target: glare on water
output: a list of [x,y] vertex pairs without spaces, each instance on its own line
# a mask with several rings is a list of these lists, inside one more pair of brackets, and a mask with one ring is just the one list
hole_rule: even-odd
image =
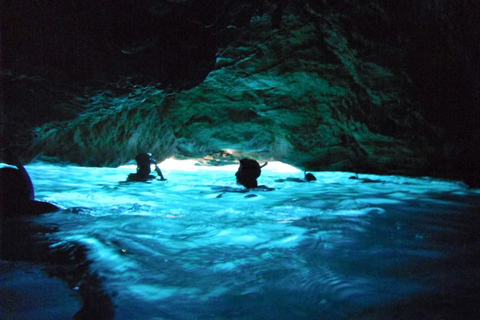
[[88,247],[92,270],[103,279],[104,288],[113,298],[117,319],[338,319],[342,318],[381,319],[387,314],[414,320],[416,315],[440,312],[437,305],[453,300],[465,310],[465,296],[479,288],[478,266],[479,244],[479,222],[480,192],[466,188],[461,182],[396,176],[360,175],[360,179],[348,179],[354,174],[347,172],[314,172],[317,182],[303,183],[277,180],[289,177],[303,178],[302,171],[284,164],[270,163],[262,171],[258,183],[276,189],[272,191],[252,190],[245,192],[234,182],[237,166],[201,167],[190,161],[169,160],[159,165],[168,181],[153,181],[145,183],[124,183],[127,175],[135,170],[134,165],[115,168],[91,168],[38,163],[26,166],[35,186],[37,199],[54,203],[66,209],[39,217],[38,222],[58,225],[58,231],[50,236],[57,243],[76,243]]

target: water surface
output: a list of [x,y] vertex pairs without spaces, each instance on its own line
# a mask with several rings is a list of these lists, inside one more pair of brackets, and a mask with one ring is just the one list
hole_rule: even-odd
[[462,183],[428,178],[411,178],[399,176],[360,175],[360,179],[348,179],[354,174],[346,172],[314,172],[318,180],[310,183],[277,182],[288,177],[302,177],[303,173],[293,168],[268,166],[263,169],[258,183],[276,189],[272,191],[224,192],[240,189],[234,180],[235,166],[215,168],[194,166],[189,162],[160,165],[168,181],[154,181],[146,183],[122,183],[134,167],[106,168],[89,168],[38,163],[27,166],[36,190],[36,198],[57,204],[67,210],[45,215],[37,219],[39,223],[57,226],[59,231],[50,235],[54,245],[79,244],[87,247],[91,271],[100,277],[105,291],[112,297],[116,319],[473,319],[479,318],[480,258],[480,191],[466,188]]

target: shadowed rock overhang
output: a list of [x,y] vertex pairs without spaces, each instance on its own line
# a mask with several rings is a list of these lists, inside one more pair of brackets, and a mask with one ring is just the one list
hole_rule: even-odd
[[241,157],[253,157],[260,160],[275,159],[309,170],[346,170],[360,172],[430,175],[464,179],[474,185],[480,176],[477,155],[480,138],[478,123],[480,116],[478,47],[470,43],[480,43],[479,4],[475,1],[421,1],[407,5],[382,1],[223,1],[219,0],[189,1],[90,1],[68,0],[52,6],[32,1],[7,1],[3,13],[5,60],[3,72],[2,152],[14,152],[28,161],[41,155],[82,165],[115,166],[131,160],[139,151],[150,151],[159,160],[172,156],[204,159],[209,164],[230,163]]

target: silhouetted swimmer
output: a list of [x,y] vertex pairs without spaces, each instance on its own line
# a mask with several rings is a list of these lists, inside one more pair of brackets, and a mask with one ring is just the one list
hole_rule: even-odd
[[248,189],[253,188],[258,188],[257,178],[261,175],[261,168],[265,167],[269,162],[265,162],[261,167],[256,160],[246,158],[239,160],[240,164],[238,170],[235,175],[236,175],[236,181],[243,186]]
[[[248,159],[240,159],[240,165],[238,170],[236,173],[236,178],[237,182],[243,186],[248,189],[254,189],[257,191],[272,191],[276,189],[272,188],[263,185],[258,185],[257,179],[261,174],[261,168],[265,167],[269,163],[267,162],[260,166],[256,160]],[[252,197],[250,194],[248,197]]]
[[[211,189],[217,191],[223,192],[216,197],[221,198],[224,194],[228,192],[235,193],[248,193],[252,189],[259,191],[272,191],[276,189],[261,185],[259,187],[256,179],[261,175],[261,168],[265,167],[269,163],[267,162],[260,166],[260,164],[255,160],[244,158],[246,159],[239,160],[240,165],[236,173],[236,179],[237,183],[242,185],[246,188],[238,188],[226,186],[215,186]],[[256,195],[247,195],[246,198],[256,197]]]
[[61,208],[47,202],[37,201],[34,198],[34,190],[32,182],[27,172],[22,164],[16,157],[12,157],[12,159],[9,159],[8,163],[17,167],[17,169],[10,167],[6,167],[0,168],[0,215],[5,216],[30,215],[36,215],[61,210]]
[[151,165],[153,164],[155,168],[155,171],[162,181],[166,180],[157,164],[157,160],[153,159],[151,153],[139,153],[135,158],[137,165],[137,172],[128,175],[127,181],[134,182],[143,182],[157,178],[149,173],[151,173]]
[[350,176],[349,179],[352,180],[358,180],[363,182],[364,183],[382,183],[386,181],[378,180],[374,180],[367,178],[360,178],[358,177],[358,173],[356,173],[355,176]]
[[310,173],[306,173],[304,177],[305,178],[295,178],[289,177],[285,179],[278,179],[274,181],[277,182],[286,182],[284,181],[298,182],[302,183],[303,182],[308,182],[315,181],[317,180],[315,176],[314,175]]

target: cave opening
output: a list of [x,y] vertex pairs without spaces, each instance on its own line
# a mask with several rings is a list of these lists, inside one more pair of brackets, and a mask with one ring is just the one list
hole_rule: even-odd
[[[416,318],[419,314],[442,318],[477,319],[478,266],[479,187],[480,51],[480,6],[477,0],[424,0],[413,3],[377,1],[319,0],[140,0],[74,0],[54,1],[6,0],[1,3],[2,49],[0,132],[0,168],[11,164],[15,156],[23,162],[35,188],[35,199],[54,210],[38,217],[21,205],[11,212],[22,211],[20,216],[3,216],[5,199],[0,203],[0,318],[144,319],[148,318],[297,319],[325,318],[352,319]],[[125,180],[136,171],[135,155],[151,151],[165,178],[133,183]],[[246,188],[236,182],[239,159],[252,158],[262,165],[257,188]],[[1,181],[2,191],[12,187],[9,180]],[[307,171],[317,180],[305,180]]]

